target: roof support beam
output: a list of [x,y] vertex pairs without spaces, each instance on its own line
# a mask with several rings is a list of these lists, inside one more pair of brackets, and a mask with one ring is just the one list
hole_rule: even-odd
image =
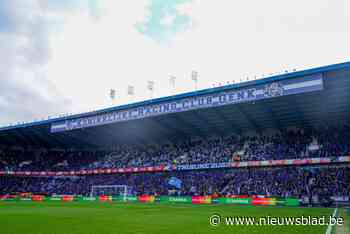
[[221,109],[217,108],[216,107],[215,112],[213,109],[213,114],[214,112],[216,116],[224,121],[225,125],[227,125],[227,129],[228,128],[237,134],[240,134],[241,132],[241,130],[237,128],[237,127],[232,121],[227,118]]
[[292,98],[288,98],[290,99],[287,99],[288,105],[293,106],[295,110],[296,116],[297,114],[297,119],[300,120],[303,127],[309,127],[310,125],[310,124],[306,122],[304,113],[302,112],[300,107],[298,103],[297,104],[296,99]]
[[206,136],[203,132],[202,130],[190,123],[184,120],[184,118],[178,115],[174,115],[170,118],[172,118],[176,121],[190,129],[194,130],[195,133],[200,136],[204,138]]
[[154,119],[154,123],[155,122],[163,128],[168,129],[169,129],[170,132],[175,132],[175,135],[178,136],[182,137],[184,136],[188,136],[188,134],[182,130],[178,128],[174,127],[174,126],[169,124],[165,121],[163,119],[157,118],[158,119]]
[[160,132],[162,138],[165,139],[170,139],[175,138],[175,134],[171,134],[168,129],[168,128],[163,127],[163,125],[157,121],[152,118],[150,118],[146,120],[147,124],[151,127],[153,131],[156,130]]
[[237,104],[236,106],[235,104],[236,109],[247,121],[251,126],[253,129],[259,133],[261,133],[261,129],[258,125],[253,119],[244,109],[241,105]]
[[265,103],[264,102],[264,106],[260,105],[259,106],[269,117],[273,122],[275,127],[276,128],[281,131],[282,129],[282,125],[278,118],[276,116],[270,105],[271,104]]
[[162,141],[164,141],[165,137],[161,134],[158,134],[156,131],[160,129],[155,129],[158,127],[150,122],[146,121],[141,124],[140,123],[140,128],[142,128],[145,135],[146,141],[150,142],[154,144],[156,144]]
[[[114,143],[126,143],[122,141],[124,140],[128,140],[123,137],[124,136],[121,137],[119,136],[124,134],[126,130],[125,125],[121,126],[104,126],[104,128],[97,132],[99,134],[95,134],[91,133],[91,134],[94,138],[99,137],[97,138],[101,138],[102,143],[104,138],[105,140],[106,141],[111,141],[109,140],[114,139],[117,141]],[[139,143],[144,144],[145,142],[144,138],[142,138],[138,135],[133,134],[132,137],[133,141],[139,144]],[[128,131],[127,135],[129,136],[132,134],[130,133],[132,132]],[[118,127],[120,127],[121,131],[117,131]],[[126,129],[129,130],[131,130],[130,129]],[[108,140],[105,139],[108,138]]]
[[[87,140],[90,141],[94,141],[98,144],[102,144],[101,143],[110,141],[114,139],[116,139],[117,141],[118,138],[113,132],[110,127],[108,128],[105,127],[107,126],[102,126],[102,127],[97,130],[97,129],[94,131],[89,131],[85,134],[88,136]],[[85,131],[87,131],[86,129]]]
[[[89,140],[85,140],[88,138],[86,135],[82,138],[86,138],[83,140],[81,137],[75,136],[73,132],[69,133],[70,132],[65,132],[61,133],[63,134],[65,139],[69,139],[69,142],[75,142],[77,146],[78,145],[83,146],[96,147],[96,144],[91,143]],[[65,145],[69,145],[70,143],[67,144],[65,141]]]
[[193,111],[192,112],[196,118],[197,119],[200,121],[202,125],[207,126],[210,130],[210,131],[214,133],[214,132],[218,132],[220,135],[224,135],[224,132],[220,129],[216,127],[213,126],[214,124],[210,122],[208,118],[204,115],[200,114],[197,110]]
[[[25,135],[24,131],[21,130],[21,128],[17,129],[16,128],[13,132],[13,133],[15,136],[15,137],[20,139],[20,141],[24,142],[27,146],[30,145],[35,145],[35,141],[34,143],[33,140],[29,137]],[[16,141],[18,145],[18,143],[21,143]]]
[[66,146],[65,142],[65,139],[61,139],[63,138],[65,138],[60,135],[61,134],[63,133],[51,133],[50,136],[48,136],[49,143],[50,147],[64,147]]

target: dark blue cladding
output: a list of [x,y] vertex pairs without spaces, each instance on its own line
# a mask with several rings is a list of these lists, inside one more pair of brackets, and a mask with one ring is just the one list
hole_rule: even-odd
[[308,92],[323,90],[323,78],[322,73],[287,80],[283,80],[277,81],[242,89],[235,89],[223,91],[216,93],[183,98],[175,101],[169,101],[146,105],[123,110],[113,111],[103,114],[88,117],[84,117],[53,123],[51,126],[51,132],[58,132],[89,127],[136,119],[165,114],[212,107],[228,105],[277,97]]

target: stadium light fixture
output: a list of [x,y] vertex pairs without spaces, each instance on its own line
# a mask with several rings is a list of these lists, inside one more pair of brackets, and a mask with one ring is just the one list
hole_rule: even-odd
[[148,81],[147,82],[147,88],[150,92],[150,95],[152,99],[153,97],[154,88],[155,82],[150,80]]
[[191,77],[194,82],[195,86],[195,90],[197,90],[198,86],[197,88],[198,84],[198,72],[194,70],[191,72]]
[[114,89],[110,89],[109,94],[109,96],[111,100],[111,104],[112,106],[116,103],[114,103],[116,98],[116,90]]
[[130,98],[130,101],[134,101],[134,99],[135,87],[131,85],[128,85],[127,89],[127,93]]
[[175,92],[175,87],[176,77],[174,76],[170,76],[169,81],[171,89],[171,93],[174,94]]

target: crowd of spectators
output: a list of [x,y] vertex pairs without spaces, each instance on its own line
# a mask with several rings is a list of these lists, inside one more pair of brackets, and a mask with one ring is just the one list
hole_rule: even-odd
[[238,135],[224,136],[226,137],[211,136],[204,138],[197,137],[177,142],[148,145],[117,145],[108,150],[104,149],[75,150],[59,149],[49,150],[0,149],[0,170],[33,171],[45,171],[43,170],[58,171],[103,168],[114,168],[137,167],[179,164],[193,164],[227,162],[235,160],[245,161],[256,160],[295,159],[314,157],[329,157],[350,155],[350,126],[344,126],[340,128],[302,129],[283,130],[268,134]]
[[[323,157],[346,156],[350,155],[350,126],[344,126],[339,128],[299,129],[292,129],[262,134],[254,134],[222,136],[211,136],[204,138],[196,137],[176,142],[147,145],[120,145],[114,146],[109,149],[87,149],[83,150],[69,149],[42,149],[0,148],[0,171],[66,171],[86,169],[140,167],[166,165],[174,165],[212,163],[238,161],[292,159],[300,159],[314,157]],[[166,195],[170,194],[183,195],[204,195],[219,194],[223,196],[244,194],[249,195],[260,194],[269,196],[292,197],[299,197],[304,195],[328,193],[334,196],[350,196],[350,165],[346,166],[332,167],[327,166],[317,167],[276,167],[236,169],[223,169],[195,171],[178,171],[151,173],[133,173],[106,175],[45,177],[30,177],[0,176],[0,193],[23,192],[58,194],[71,194],[90,195],[92,185],[126,185],[132,188],[132,194],[139,194]],[[169,184],[170,177],[175,177],[183,182],[181,188],[175,188]]]
[[[151,173],[140,173],[108,175],[99,175],[75,177],[20,177],[6,176],[0,177],[0,193],[26,192],[37,193],[57,194],[90,195],[92,186],[95,185],[125,185],[131,188],[131,194],[136,195],[210,195],[217,194],[222,196],[237,195],[260,195],[284,197],[297,197],[322,194],[329,194],[333,196],[350,196],[350,166],[335,167],[323,166],[321,167],[300,167],[266,168],[235,169],[177,172]],[[169,180],[172,176],[182,181],[181,187],[177,188],[169,184]]]

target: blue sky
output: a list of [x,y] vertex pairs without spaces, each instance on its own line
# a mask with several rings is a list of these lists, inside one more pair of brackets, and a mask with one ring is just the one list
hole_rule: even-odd
[[[140,23],[136,25],[138,31],[161,43],[170,39],[175,34],[180,31],[182,31],[189,27],[190,23],[190,19],[188,15],[182,14],[179,13],[176,8],[178,5],[191,2],[191,0],[153,0],[148,7],[149,15],[145,22]],[[168,24],[162,23],[164,19],[168,17],[170,22]]]
[[0,32],[7,32],[11,31],[15,27],[15,23],[12,16],[11,15],[11,11],[10,13],[9,9],[6,4],[2,3],[0,3],[0,17],[1,15],[0,22]]
[[[173,92],[169,80],[171,76],[176,77],[175,94],[194,90],[194,85],[190,78],[192,69],[198,71],[199,77],[198,87],[202,89],[229,82],[258,78],[286,70],[302,69],[342,62],[350,60],[350,29],[348,25],[350,21],[350,0],[289,0],[285,1],[267,0],[263,1],[247,0],[130,0],[126,1],[106,0],[13,0],[0,2],[0,83],[0,124],[19,121],[28,121],[67,112],[74,113],[103,108],[112,105],[108,95],[110,89],[116,89],[117,93],[116,105],[148,99],[150,94],[146,87],[148,79],[155,82],[154,97],[168,96]],[[130,84],[135,87],[135,96],[131,97],[127,95],[127,88]]]

